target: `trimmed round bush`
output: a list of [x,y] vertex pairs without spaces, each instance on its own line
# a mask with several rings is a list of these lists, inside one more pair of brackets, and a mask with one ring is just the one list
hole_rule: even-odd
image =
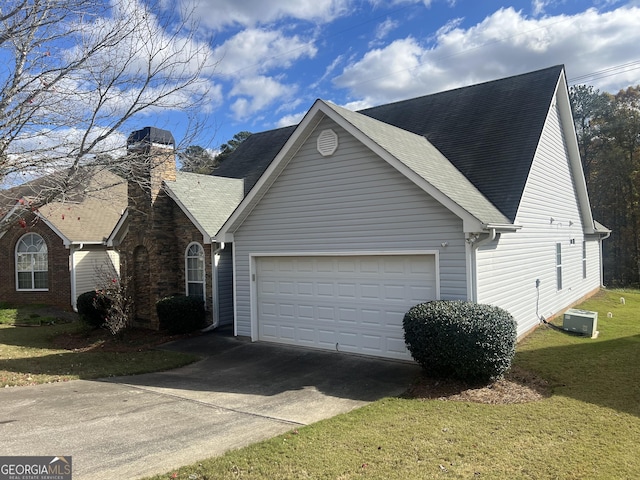
[[164,298],[156,303],[156,308],[159,320],[160,328],[167,331],[172,334],[177,334],[188,333],[205,326],[205,312],[203,299],[181,295],[177,295]]
[[97,328],[103,326],[110,306],[110,302],[109,298],[94,291],[89,291],[79,295],[77,299],[77,310],[83,321],[92,326]]
[[413,307],[406,313],[403,322],[406,343],[409,351],[416,362],[431,374],[443,377],[452,377],[469,381],[489,381],[500,377],[510,368],[515,352],[517,334],[516,323],[511,315],[505,310],[498,307],[470,302],[438,300],[420,304]]

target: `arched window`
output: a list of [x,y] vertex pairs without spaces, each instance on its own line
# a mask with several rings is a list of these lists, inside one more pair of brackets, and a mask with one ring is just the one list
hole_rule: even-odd
[[42,237],[34,233],[29,233],[20,238],[16,246],[16,280],[17,290],[48,290],[48,256],[46,243]]
[[205,299],[205,255],[203,247],[198,243],[195,242],[188,245],[185,255],[186,295]]

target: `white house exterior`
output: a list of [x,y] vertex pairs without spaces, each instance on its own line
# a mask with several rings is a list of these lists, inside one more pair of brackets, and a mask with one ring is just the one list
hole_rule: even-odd
[[235,334],[260,340],[398,359],[410,359],[403,340],[402,317],[414,304],[435,299],[463,299],[496,305],[507,309],[517,321],[520,336],[545,319],[559,313],[600,288],[600,242],[608,232],[593,222],[571,117],[563,67],[555,68],[446,93],[448,104],[455,95],[485,97],[488,90],[502,98],[501,111],[488,112],[509,128],[519,114],[516,95],[534,81],[542,103],[514,132],[516,139],[504,140],[509,132],[497,131],[477,140],[482,143],[477,160],[470,149],[446,137],[449,131],[420,131],[420,124],[412,131],[384,121],[384,116],[410,115],[403,104],[357,113],[317,100],[216,237],[217,242],[234,242],[234,272]]

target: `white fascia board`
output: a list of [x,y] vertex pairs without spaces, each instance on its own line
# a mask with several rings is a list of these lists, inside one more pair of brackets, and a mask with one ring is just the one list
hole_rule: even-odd
[[124,211],[113,230],[107,238],[106,242],[105,242],[108,247],[113,247],[117,246],[115,240],[118,235],[125,224],[128,217],[129,211],[127,207]]
[[164,182],[165,190],[171,199],[172,198],[182,211],[203,236],[203,244],[212,244],[212,238],[195,218],[190,211],[180,200],[176,194],[172,191],[168,182]]
[[562,127],[568,153],[570,166],[582,216],[583,229],[585,234],[591,234],[596,233],[594,227],[594,222],[585,179],[573,117],[571,107],[568,89],[564,70],[563,68],[558,81],[554,97],[557,102]]
[[[0,224],[3,224],[11,218],[17,209],[19,204],[17,202],[9,211],[8,213],[3,216],[0,220]],[[8,229],[4,229],[3,228],[1,232],[0,230],[0,238],[2,238]]]
[[68,238],[49,220],[44,216],[38,212],[35,214],[57,235],[61,238],[65,247],[68,249],[73,242]]

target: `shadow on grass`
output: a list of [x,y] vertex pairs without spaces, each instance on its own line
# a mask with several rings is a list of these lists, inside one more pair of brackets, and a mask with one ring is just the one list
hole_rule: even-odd
[[608,340],[580,338],[568,345],[544,347],[529,351],[519,351],[516,357],[517,364],[534,371],[551,383],[554,394],[613,409],[640,417],[640,334]]
[[44,305],[26,305],[15,307],[11,307],[4,304],[0,304],[0,323],[6,324],[27,325],[47,325],[67,323],[81,320],[79,316],[76,312],[62,310],[56,307],[51,307]]
[[[24,379],[17,384],[32,384],[23,380],[27,377],[33,377],[33,383],[40,383],[72,378],[87,379],[95,379],[131,375],[176,368],[193,362],[197,357],[156,350],[148,350],[143,352],[131,353],[105,352],[68,352],[25,358],[0,359],[0,373],[14,379]],[[45,376],[53,378],[36,379],[35,376]]]

